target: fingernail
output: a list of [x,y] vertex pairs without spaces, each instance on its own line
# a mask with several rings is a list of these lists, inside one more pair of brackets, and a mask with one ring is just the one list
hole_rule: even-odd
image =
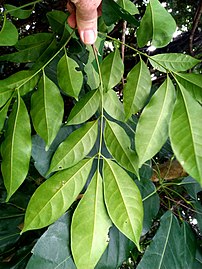
[[86,31],[81,31],[80,34],[82,41],[86,44],[93,44],[96,40],[96,36],[94,31],[92,30],[84,30]]

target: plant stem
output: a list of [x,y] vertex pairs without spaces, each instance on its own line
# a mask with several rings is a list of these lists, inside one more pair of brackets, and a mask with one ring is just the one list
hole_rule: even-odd
[[37,4],[38,3],[43,1],[41,0],[38,0],[34,1],[30,3],[28,3],[19,7],[17,7],[8,11],[5,11],[5,14],[15,11],[20,10],[18,9],[22,9],[28,6]]

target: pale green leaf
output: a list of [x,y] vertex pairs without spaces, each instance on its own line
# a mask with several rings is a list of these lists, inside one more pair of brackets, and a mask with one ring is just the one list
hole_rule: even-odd
[[0,46],[12,46],[16,44],[18,40],[18,32],[16,28],[13,23],[5,18],[3,24],[3,25],[0,32]]
[[178,92],[176,104],[175,104],[170,126],[170,136],[172,148],[178,160],[186,171],[202,185],[202,108],[196,100],[191,96],[181,84],[178,84],[180,89]]
[[5,118],[6,120],[8,110],[11,100],[12,99],[8,100],[8,101],[0,110],[0,132],[1,132],[4,126]]
[[99,90],[94,90],[89,92],[80,99],[76,104],[71,111],[67,121],[67,125],[71,125],[78,124],[82,123],[86,121],[93,116],[98,109],[98,108],[100,104],[100,95]]
[[117,85],[120,81],[123,75],[124,70],[124,66],[118,50],[117,48],[115,51],[111,53],[105,58],[101,64],[100,68],[101,68],[102,79],[103,81],[104,87],[108,90],[112,88]]
[[78,96],[80,92],[83,82],[83,76],[81,71],[79,71],[75,70],[79,68],[79,67],[77,63],[71,58],[67,56],[66,52],[65,50],[65,55],[61,58],[58,64],[57,70],[57,74],[59,85],[64,92],[68,95],[73,97],[78,100]]
[[183,261],[181,255],[183,246],[180,241],[181,236],[180,233],[181,233],[177,218],[170,212],[172,211],[167,211],[161,219],[160,223],[160,227],[157,232],[148,248],[146,250],[140,262],[137,267],[137,269],[156,268],[154,269],[173,268],[179,269],[188,268],[182,266]]
[[140,58],[140,61],[129,73],[127,77],[127,82],[124,87],[123,91],[124,97],[124,108],[126,115],[126,119],[130,118],[132,114],[134,114],[138,112],[144,106],[146,101],[148,98],[150,92],[151,86],[151,78],[147,65]]
[[110,218],[120,231],[128,237],[132,241],[136,244],[137,248],[140,249],[139,245],[139,241],[142,230],[143,216],[143,210],[142,199],[139,190],[134,182],[130,177],[120,166],[110,160],[104,159],[104,169],[103,173],[104,181],[104,193],[105,201]]
[[202,76],[201,74],[187,73],[176,73],[175,76],[180,83],[181,84],[185,87],[185,89],[189,91],[198,102],[202,103]]
[[33,229],[38,229],[46,226],[52,223],[58,219],[71,205],[76,199],[79,194],[83,188],[85,184],[91,169],[93,159],[87,159],[83,160],[76,165],[68,169],[59,172],[55,174],[39,186],[31,198],[26,211],[25,218],[25,222],[24,227],[22,232]]
[[97,138],[98,130],[98,121],[94,121],[92,122],[86,123],[86,124],[70,134],[64,142],[62,142],[54,154],[51,163],[50,168],[48,173],[60,170],[65,169],[74,165],[84,158],[90,151],[94,145]]
[[129,0],[118,0],[117,3],[124,9],[132,15],[138,14],[139,12],[135,4]]
[[121,121],[125,121],[125,115],[123,107],[123,105],[120,101],[119,98],[114,90],[110,90],[105,93],[104,92],[103,101],[103,106],[105,111],[112,117],[117,120]]
[[7,4],[4,5],[4,6],[7,12],[12,16],[19,19],[24,19],[28,18],[31,14],[32,13],[32,9],[22,9],[13,5]]
[[44,73],[38,85],[37,91],[32,95],[31,102],[31,115],[34,127],[37,133],[43,138],[46,143],[46,150],[49,148],[54,139],[62,124],[63,115],[64,111],[63,104],[63,100],[57,87],[48,77],[46,77]]
[[12,110],[8,120],[8,124],[5,136],[5,139],[1,147],[2,163],[1,169],[2,171],[4,182],[7,192],[7,202],[10,198],[24,181],[28,172],[29,167],[29,163],[31,155],[31,129],[29,117],[26,107],[22,99],[18,94],[18,99],[15,103]]
[[175,89],[171,81],[168,77],[155,93],[150,100],[150,101],[143,111],[138,122],[137,126],[135,139],[136,149],[139,159],[139,167],[141,167],[143,163],[152,158],[161,148],[166,141],[168,137],[168,128],[172,112],[175,99]]
[[180,72],[185,71],[192,68],[193,67],[197,64],[200,63],[200,60],[198,60],[188,55],[179,53],[168,53],[164,54],[158,54],[150,57],[149,60],[153,67],[162,72],[163,72],[167,73],[167,69],[169,71]]
[[131,142],[128,136],[124,130],[121,126],[114,122],[108,121],[106,121],[106,124],[104,136],[106,145],[108,149],[111,154],[116,160],[118,163],[128,170],[133,173],[138,174],[138,161],[136,152],[131,149]]
[[98,170],[92,179],[92,180],[86,192],[80,202],[75,211],[72,219],[71,232],[71,246],[74,259],[77,269],[94,269],[101,256],[105,250],[108,244],[109,240],[108,235],[111,222],[105,208],[103,197],[103,186],[102,179]]
[[158,0],[150,0],[146,8],[145,14],[144,15],[141,21],[140,26],[137,31],[137,39],[139,47],[144,47],[147,43],[147,42],[151,40],[151,44],[156,47],[158,48],[166,46],[171,40],[176,29],[176,25],[175,21],[171,15],[161,4]]

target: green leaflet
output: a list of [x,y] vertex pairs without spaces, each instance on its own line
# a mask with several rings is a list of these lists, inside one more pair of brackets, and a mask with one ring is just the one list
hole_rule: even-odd
[[4,6],[7,12],[12,16],[19,19],[24,19],[28,18],[31,14],[32,13],[32,9],[28,10],[29,9],[22,9],[13,5],[7,4],[4,5]]
[[64,25],[67,19],[68,15],[67,13],[66,13],[58,10],[55,10],[48,12],[46,15],[52,30],[56,33],[62,35],[64,30]]
[[155,93],[148,104],[144,109],[142,113],[138,122],[136,131],[135,142],[137,152],[139,159],[139,167],[148,160],[152,158],[161,148],[166,141],[168,137],[168,128],[172,112],[175,99],[175,89],[169,77],[168,77]]
[[102,179],[98,171],[97,171],[92,180],[86,192],[80,202],[75,211],[72,219],[71,232],[71,246],[74,259],[76,265],[78,269],[94,269],[101,256],[105,250],[107,246],[109,241],[108,237],[109,229],[112,224],[106,211],[103,198],[103,190]]
[[130,119],[131,115],[137,113],[144,106],[146,101],[148,98],[150,92],[151,86],[151,78],[150,73],[146,64],[140,58],[140,62],[128,73],[127,80],[127,82],[124,87],[123,91],[124,97],[124,108],[126,116],[126,119]]
[[139,269],[151,268],[151,264],[154,269],[169,268],[178,268],[182,269],[187,267],[182,267],[181,264],[182,260],[179,254],[180,254],[181,243],[180,240],[176,240],[176,238],[179,238],[180,232],[180,228],[176,217],[168,210],[163,216],[160,223],[160,227],[153,239],[150,245],[146,250],[144,255],[137,267]]
[[200,60],[198,60],[195,58],[191,57],[191,56],[179,53],[167,53],[165,54],[159,54],[149,57],[149,60],[153,67],[162,72],[168,73],[167,72],[167,70],[177,72],[181,72],[186,71],[189,69],[190,69],[200,62]]
[[118,124],[111,121],[106,121],[106,124],[104,136],[105,142],[109,151],[114,158],[115,158],[117,162],[129,171],[137,175],[138,175],[138,161],[137,156],[135,151],[131,150],[131,142],[128,136],[122,127],[121,128]]
[[105,58],[101,64],[100,68],[101,70],[102,78],[105,89],[108,90],[112,88],[117,85],[120,81],[123,75],[124,70],[124,66],[118,50],[117,48],[115,51],[111,53]]
[[46,226],[52,223],[58,219],[71,205],[75,200],[81,191],[85,184],[91,169],[93,159],[86,159],[88,160],[83,160],[73,167],[59,172],[55,174],[39,186],[31,198],[26,211],[25,218],[25,222],[24,227],[22,232],[33,229],[38,229]]
[[67,125],[81,124],[82,123],[86,121],[94,115],[98,109],[98,108],[100,104],[100,95],[99,90],[92,90],[83,96],[76,104],[71,111],[67,121]]
[[60,128],[62,124],[63,115],[64,111],[63,104],[63,100],[57,87],[48,77],[46,77],[44,73],[38,85],[38,90],[32,95],[31,102],[31,115],[34,127],[36,131],[44,140],[46,144],[46,151],[49,148]]
[[54,154],[51,163],[48,173],[68,168],[74,165],[84,158],[90,151],[94,145],[97,138],[98,130],[98,121],[95,121],[87,123],[75,131],[70,134],[64,142],[62,142]]
[[181,85],[183,85],[185,89],[189,91],[198,102],[202,103],[202,78],[201,74],[187,73],[176,73],[175,76],[175,78],[179,81]]
[[134,3],[129,0],[118,0],[117,2],[119,5],[120,6],[124,9],[129,13],[132,15],[139,14],[139,13],[138,9]]
[[6,19],[6,16],[4,19],[3,25],[0,32],[0,46],[12,46],[16,44],[18,40],[18,32],[16,28],[12,22]]
[[34,47],[40,44],[45,44],[49,43],[52,39],[53,38],[53,34],[51,33],[37,33],[35,34],[29,35],[25,37],[20,39],[15,45],[15,48],[19,50],[23,50],[29,47]]
[[110,90],[105,93],[104,92],[103,101],[103,106],[105,111],[112,117],[117,120],[124,122],[125,120],[125,115],[123,107],[123,104],[120,102],[118,97],[115,91],[114,90]]
[[110,218],[120,231],[128,237],[132,241],[136,244],[137,248],[140,249],[139,245],[139,241],[142,230],[143,214],[143,208],[141,196],[139,190],[134,182],[130,177],[120,166],[110,160],[104,159],[104,169],[103,173],[104,181],[104,193],[105,201]]
[[146,11],[141,21],[140,26],[137,31],[137,40],[139,47],[143,47],[146,45],[148,41],[152,40],[152,45],[158,48],[166,46],[171,40],[176,29],[176,24],[172,16],[166,10],[161,4],[158,0],[150,0],[146,8]]
[[178,84],[180,89],[178,92],[176,104],[175,104],[170,126],[170,136],[172,148],[177,158],[185,170],[194,178],[201,184],[202,184],[202,129],[202,107],[198,103],[186,90],[181,84]]
[[1,147],[2,161],[1,169],[2,171],[4,182],[7,192],[7,202],[13,194],[19,187],[25,179],[28,172],[29,167],[29,163],[31,155],[31,129],[29,117],[26,107],[23,101],[18,94],[18,100],[14,105],[11,113],[8,120],[8,126],[6,131],[5,138]]
[[65,55],[61,58],[58,64],[57,70],[57,74],[58,80],[59,85],[64,92],[68,95],[73,97],[77,100],[78,100],[78,96],[80,92],[83,82],[83,76],[81,71],[77,71],[76,68],[79,68],[78,64],[71,58],[67,56],[66,52],[65,50]]

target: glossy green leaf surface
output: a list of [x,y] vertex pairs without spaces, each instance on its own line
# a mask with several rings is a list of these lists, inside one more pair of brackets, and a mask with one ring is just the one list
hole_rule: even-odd
[[139,159],[139,167],[141,167],[143,163],[152,158],[161,148],[166,141],[168,137],[168,128],[172,112],[175,99],[175,90],[174,86],[171,81],[168,77],[155,93],[150,100],[150,101],[144,109],[141,115],[137,125],[136,134],[135,139],[136,149]]
[[124,98],[124,108],[126,116],[126,119],[130,118],[132,114],[134,114],[138,112],[145,104],[145,103],[148,98],[150,92],[151,86],[151,78],[150,73],[147,66],[144,62],[144,61],[140,60],[140,61],[128,74],[127,78],[127,82],[124,86],[123,92]]
[[117,120],[121,121],[125,121],[125,115],[123,105],[119,99],[116,92],[114,90],[110,90],[105,93],[104,92],[103,101],[104,110],[112,117]]
[[55,84],[44,74],[39,82],[37,91],[32,95],[31,102],[31,114],[34,127],[37,133],[43,138],[46,143],[46,149],[48,149],[53,141],[62,124],[64,109],[63,100],[60,94],[59,90]]
[[201,62],[200,61],[188,55],[179,53],[168,53],[166,54],[158,54],[150,57],[149,60],[153,67],[158,70],[162,72],[167,72],[167,70],[177,72],[182,72],[192,68],[197,64]]
[[70,244],[70,227],[72,211],[69,211],[63,215],[63,216],[47,229],[47,231],[40,237],[32,250],[32,256],[27,264],[26,269],[66,269],[64,268],[73,269],[77,269],[74,263],[71,255]]
[[133,173],[138,174],[138,161],[137,157],[136,152],[131,149],[131,142],[128,136],[122,127],[116,123],[115,123],[111,121],[106,121],[106,124],[104,136],[105,142],[109,151],[114,158],[115,158],[118,163],[128,170]]
[[5,139],[1,147],[2,162],[1,167],[2,172],[5,186],[7,191],[7,202],[13,194],[19,187],[25,179],[27,175],[29,167],[29,163],[31,155],[31,129],[29,116],[25,105],[22,99],[18,95],[18,101],[14,105],[11,113],[8,120],[8,124],[5,136]]
[[98,108],[100,104],[100,95],[99,90],[92,90],[82,97],[76,104],[71,111],[67,121],[67,125],[81,124],[82,123],[86,121],[94,115],[98,109]]
[[124,70],[124,66],[118,50],[117,48],[114,52],[112,52],[105,58],[101,64],[100,69],[101,67],[101,73],[104,86],[106,89],[107,90],[108,90],[112,88],[119,83],[123,75]]
[[189,91],[198,102],[202,103],[202,78],[201,74],[187,73],[176,73],[175,76],[180,83],[180,84],[184,86],[185,89]]
[[64,92],[68,95],[73,97],[78,100],[78,96],[80,92],[83,82],[83,76],[81,71],[77,71],[76,69],[79,68],[78,64],[71,58],[67,56],[66,52],[65,54],[60,60],[58,64],[57,74],[58,78],[58,81],[59,85]]
[[101,256],[105,250],[108,244],[109,240],[108,235],[109,229],[112,224],[107,213],[104,203],[103,194],[103,184],[101,176],[98,171],[97,171],[92,179],[90,184],[87,190],[78,205],[75,211],[72,219],[71,232],[71,246],[74,259],[77,269],[94,269]]
[[16,44],[18,40],[18,32],[14,24],[10,21],[6,19],[4,19],[3,25],[0,32],[0,46],[12,46]]
[[115,1],[111,0],[103,0],[102,5],[102,12],[104,20],[106,25],[109,26],[113,24],[122,18],[130,23],[135,26],[138,26],[139,24],[139,23],[131,14],[116,3]]
[[156,47],[158,48],[166,46],[171,40],[176,29],[176,24],[173,18],[161,4],[158,0],[150,0],[146,8],[146,10],[144,15],[141,21],[140,26],[137,31],[137,39],[139,47],[144,47],[147,43],[147,42],[151,40],[151,44]]
[[86,124],[73,132],[68,136],[64,142],[62,142],[58,148],[53,156],[50,167],[49,172],[50,173],[51,172],[60,170],[65,169],[74,165],[84,158],[90,151],[94,145],[97,138],[98,128],[98,121],[95,121],[87,123]]
[[202,108],[198,103],[186,90],[183,86],[179,84],[180,89],[178,92],[176,104],[175,104],[170,126],[170,136],[172,148],[178,160],[186,171],[202,185],[202,121]]
[[168,268],[187,268],[182,266],[182,251],[183,247],[179,239],[177,240],[175,239],[179,238],[180,233],[181,233],[177,218],[168,210],[161,219],[160,223],[160,227],[154,237],[150,245],[146,250],[144,255],[137,267],[139,269],[151,268],[151,264],[154,269]]
[[81,191],[85,184],[91,169],[93,159],[86,159],[88,160],[83,160],[73,167],[59,172],[55,174],[39,186],[31,198],[26,211],[24,229],[23,227],[23,232],[33,229],[38,229],[47,226],[55,221],[64,214],[64,213],[71,205],[75,200]]
[[143,214],[143,210],[142,199],[138,188],[134,182],[130,177],[120,166],[110,160],[104,159],[104,169],[103,173],[104,181],[104,192],[105,202],[107,207],[108,213],[111,219],[118,229],[124,234],[132,241],[136,244],[136,245],[139,250],[139,241],[142,230]]
[[6,10],[10,15],[15,17],[19,19],[24,19],[28,18],[31,14],[32,13],[32,9],[22,9],[13,5],[7,4],[4,5],[4,6]]

